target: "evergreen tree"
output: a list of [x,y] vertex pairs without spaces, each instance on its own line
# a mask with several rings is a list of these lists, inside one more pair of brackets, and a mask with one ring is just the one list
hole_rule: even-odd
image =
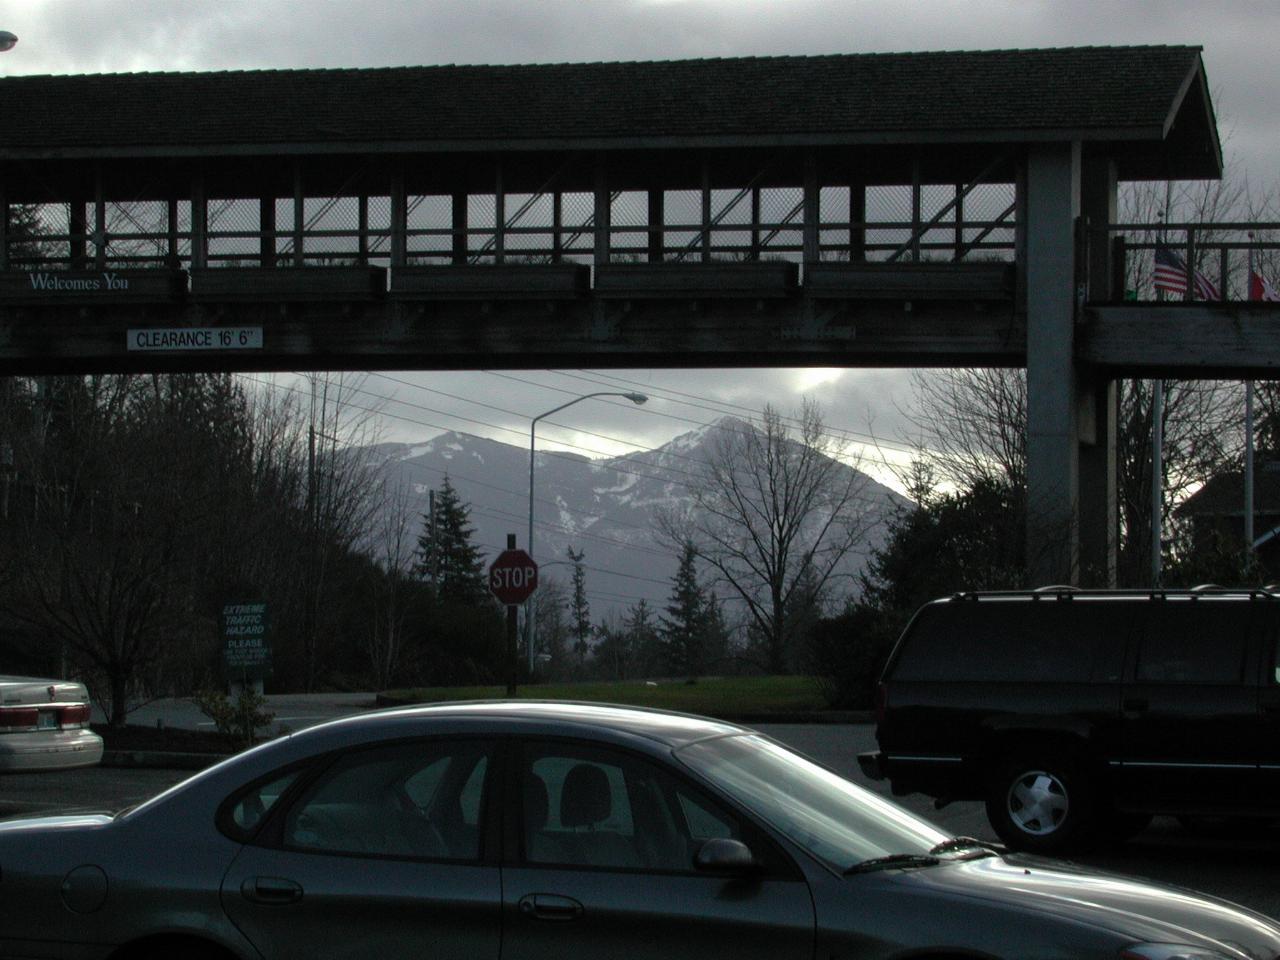
[[591,626],[589,606],[585,590],[585,569],[582,563],[585,553],[581,550],[576,552],[569,546],[566,553],[573,564],[573,592],[571,604],[572,624],[574,640],[573,649],[579,669],[583,668],[587,654],[590,649]]
[[683,547],[679,566],[673,581],[673,590],[666,609],[668,616],[661,618],[661,646],[665,667],[672,673],[695,677],[701,672],[704,664],[704,644],[707,621],[707,605],[703,590],[697,579],[696,562],[697,553],[693,542],[686,541]]
[[472,606],[485,606],[488,596],[482,553],[472,540],[475,531],[469,520],[470,507],[462,502],[447,475],[435,499],[434,532],[430,513],[424,515],[423,531],[419,538],[415,573],[420,577],[434,583],[436,596],[441,602]]
[[662,670],[662,652],[660,646],[661,640],[658,628],[653,619],[652,613],[645,600],[641,599],[631,610],[623,625],[631,654],[635,675],[642,676],[654,674]]

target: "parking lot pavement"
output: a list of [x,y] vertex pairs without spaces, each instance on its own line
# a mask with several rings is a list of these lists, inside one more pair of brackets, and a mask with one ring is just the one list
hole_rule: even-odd
[[11,773],[0,775],[0,819],[22,816],[97,812],[113,812],[147,799],[191,775],[190,771],[90,767],[76,770],[30,773]]
[[[289,694],[268,695],[266,709],[275,715],[270,730],[273,735],[296,730],[322,722],[377,707],[374,693]],[[129,713],[128,722],[136,725],[212,730],[213,722],[203,714],[190,698],[162,698],[140,706]],[[93,723],[105,723],[106,719],[99,708],[95,707]]]

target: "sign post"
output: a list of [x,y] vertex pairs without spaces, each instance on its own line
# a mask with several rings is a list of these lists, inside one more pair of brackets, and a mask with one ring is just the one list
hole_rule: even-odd
[[537,588],[537,566],[527,552],[516,548],[516,534],[507,534],[507,549],[496,558],[489,569],[489,587],[495,598],[507,607],[507,634],[509,669],[507,696],[513,698],[516,694],[517,662],[517,626],[518,608]]

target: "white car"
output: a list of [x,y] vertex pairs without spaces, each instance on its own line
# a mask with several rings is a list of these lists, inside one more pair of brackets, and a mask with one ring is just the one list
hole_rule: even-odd
[[96,765],[103,757],[103,740],[89,729],[91,710],[86,687],[81,683],[25,677],[0,676],[0,772],[57,770]]

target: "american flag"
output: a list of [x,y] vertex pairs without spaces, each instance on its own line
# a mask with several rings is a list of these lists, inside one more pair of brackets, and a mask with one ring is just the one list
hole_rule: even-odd
[[1280,292],[1260,274],[1250,270],[1250,282],[1249,299],[1256,301],[1280,301]]
[[[1157,246],[1155,250],[1154,285],[1157,291],[1162,291],[1181,298],[1185,295],[1187,284],[1187,270],[1185,261],[1174,251],[1164,246]],[[1198,269],[1195,273],[1195,296],[1202,300],[1220,300],[1221,296],[1215,285]]]

